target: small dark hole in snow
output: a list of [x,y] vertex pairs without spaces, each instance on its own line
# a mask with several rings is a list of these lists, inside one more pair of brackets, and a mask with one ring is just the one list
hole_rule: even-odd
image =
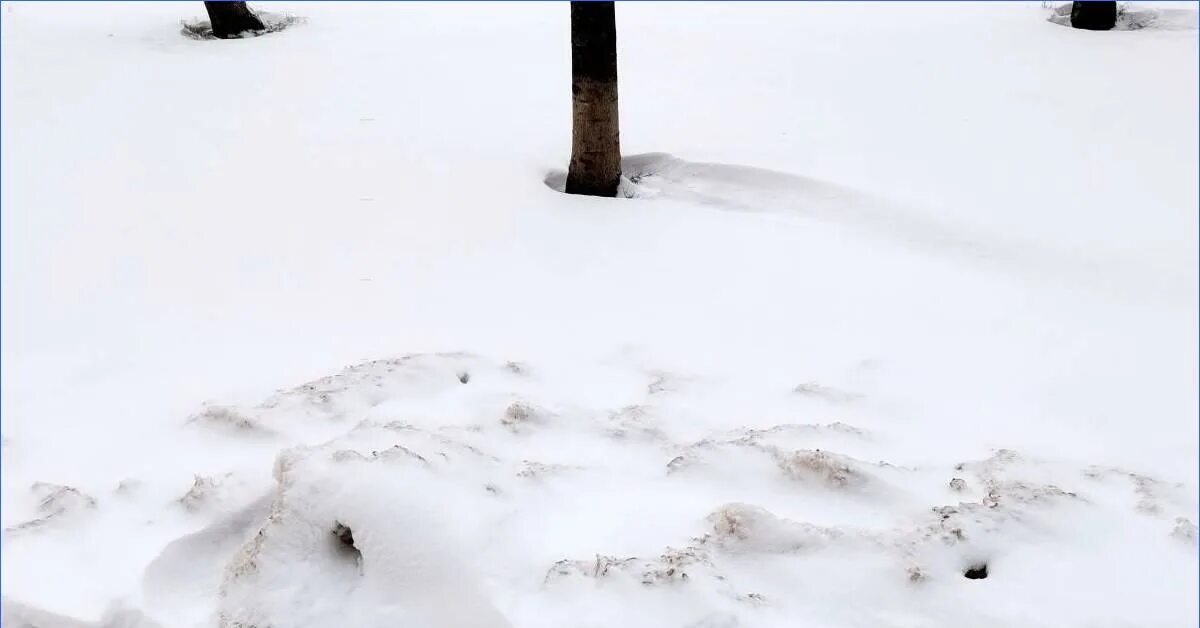
[[988,568],[986,563],[975,565],[970,567],[964,572],[964,576],[968,579],[984,579],[988,577]]
[[468,372],[463,372],[458,374],[458,379],[460,383],[467,384],[470,380],[470,376]]
[[361,559],[361,551],[356,547],[351,529],[340,522],[335,521],[334,525],[331,531],[333,535],[340,544],[343,550],[353,554],[357,558]]

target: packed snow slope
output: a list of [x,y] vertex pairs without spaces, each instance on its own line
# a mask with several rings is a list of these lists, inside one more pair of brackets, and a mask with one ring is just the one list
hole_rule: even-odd
[[1141,6],[1140,29],[1101,33],[1064,29],[1040,3],[654,3],[618,5],[621,129],[629,199],[582,198],[558,193],[570,145],[569,16],[565,3],[253,3],[259,9],[306,19],[262,38],[218,42],[184,37],[180,21],[202,18],[202,3],[5,3],[0,11],[2,66],[2,622],[8,626],[561,628],[904,627],[1182,627],[1197,624],[1197,31],[1194,5]]

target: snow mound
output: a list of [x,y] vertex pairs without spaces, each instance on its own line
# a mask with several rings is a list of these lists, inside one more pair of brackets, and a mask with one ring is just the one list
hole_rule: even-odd
[[8,628],[163,628],[162,625],[148,618],[139,611],[115,604],[105,611],[98,621],[88,621],[48,611],[3,598],[0,602],[0,623]]
[[[325,447],[317,449],[292,449],[280,455],[276,467],[277,488],[264,524],[228,563],[220,590],[219,626],[231,627],[282,625],[299,627],[341,625],[368,626],[409,625],[444,626],[448,628],[497,628],[509,625],[492,604],[460,554],[465,548],[456,542],[444,503],[468,498],[467,493],[483,495],[482,482],[467,486],[429,466],[435,455],[404,450],[407,455],[389,455],[389,451],[348,454],[349,449]],[[416,496],[433,488],[442,501],[425,501]]]
[[[843,600],[858,582],[884,593],[869,613],[906,607],[915,594],[985,578],[989,584],[1035,577],[1046,565],[1033,556],[1069,542],[1077,529],[1111,530],[1076,542],[1107,555],[1116,541],[1134,533],[1167,565],[1185,559],[1196,543],[1194,504],[1184,485],[1118,467],[1073,465],[999,448],[978,459],[914,466],[873,460],[872,452],[884,451],[895,434],[842,421],[696,425],[697,395],[714,391],[712,382],[639,365],[563,374],[549,386],[552,369],[454,352],[371,360],[275,393],[254,405],[211,404],[184,427],[209,431],[222,443],[277,451],[272,477],[259,483],[244,468],[195,474],[155,504],[152,490],[121,491],[120,506],[138,505],[187,524],[187,531],[163,540],[141,573],[144,612],[188,626],[372,626],[417,625],[466,628],[557,625],[582,611],[616,622],[629,607],[663,625],[791,625],[820,599]],[[812,392],[842,390],[810,382],[798,393],[785,379],[760,401],[805,419],[868,410],[873,401]],[[96,501],[68,486],[38,485],[46,518],[104,515]],[[831,624],[857,621],[853,615],[823,615]],[[999,611],[981,625],[1004,625],[1009,616]],[[754,414],[742,397],[726,410]]]
[[796,522],[780,518],[761,507],[744,504],[728,504],[711,513],[707,519],[712,525],[712,531],[706,540],[722,550],[731,553],[787,553],[820,548],[844,536],[846,531]]
[[[623,170],[638,191],[638,197],[728,211],[779,214],[851,227],[873,237],[919,249],[979,261],[984,260],[1028,263],[1027,257],[1043,254],[1024,242],[1008,241],[923,216],[904,207],[842,185],[806,176],[748,165],[689,161],[668,153],[644,153],[623,158]],[[837,402],[849,402],[860,398],[858,394],[802,383],[797,388],[796,393]]]
[[[833,432],[835,436],[859,436],[862,431],[836,422],[829,425],[779,425],[764,429],[752,429],[726,435],[733,438],[704,439],[685,448],[667,463],[668,474],[701,467],[755,469],[755,473],[772,473],[761,461],[773,462],[774,472],[803,485],[844,492],[857,492],[873,489],[880,483],[879,472],[894,474],[904,470],[884,462],[870,463],[833,451],[805,448],[794,449],[771,443],[779,436],[800,433],[802,439]],[[748,456],[759,459],[746,464]],[[783,442],[796,442],[790,439]]]
[[[207,405],[187,420],[190,424],[240,438],[246,436],[284,438],[297,429],[313,428],[331,438],[345,431],[347,426],[359,422],[386,401],[396,404],[432,401],[463,389],[486,397],[498,389],[511,388],[525,376],[516,362],[496,363],[465,353],[411,355],[369,361],[347,367],[340,372],[279,391],[256,405],[248,407],[214,404]],[[505,411],[505,421],[516,429],[517,425],[541,420],[543,411],[512,400]]]
[[181,625],[201,625],[209,623],[215,610],[215,602],[227,562],[258,530],[270,511],[271,497],[264,496],[206,526],[198,531],[169,542],[146,567],[142,580],[147,612],[165,617],[172,617]]
[[31,488],[32,493],[38,497],[37,517],[4,529],[4,537],[16,534],[38,531],[50,525],[77,518],[96,509],[97,499],[73,487],[37,482]]

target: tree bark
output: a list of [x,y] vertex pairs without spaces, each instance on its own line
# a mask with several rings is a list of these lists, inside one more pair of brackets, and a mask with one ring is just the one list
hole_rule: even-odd
[[566,193],[610,197],[616,197],[620,180],[620,161],[616,38],[614,1],[571,1],[572,99],[573,128],[572,133],[572,153],[565,189]]
[[1117,15],[1117,3],[1113,1],[1076,1],[1072,3],[1071,16],[1071,24],[1074,28],[1090,30],[1110,30],[1115,26]]
[[214,36],[222,39],[235,38],[247,31],[262,31],[266,28],[262,21],[251,11],[245,2],[213,1],[205,1],[204,5],[209,15]]

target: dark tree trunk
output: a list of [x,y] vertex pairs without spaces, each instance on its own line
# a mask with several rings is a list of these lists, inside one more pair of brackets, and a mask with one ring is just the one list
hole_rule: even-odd
[[603,1],[571,1],[572,99],[573,126],[571,159],[565,189],[566,193],[610,197],[616,196],[620,180],[620,162],[616,40],[614,3]]
[[236,37],[247,31],[260,31],[265,30],[265,25],[249,8],[245,2],[205,1],[204,5],[209,15],[214,36],[223,39]]
[[1117,1],[1076,1],[1072,3],[1071,16],[1071,24],[1074,28],[1090,30],[1110,30],[1115,26],[1117,15]]

